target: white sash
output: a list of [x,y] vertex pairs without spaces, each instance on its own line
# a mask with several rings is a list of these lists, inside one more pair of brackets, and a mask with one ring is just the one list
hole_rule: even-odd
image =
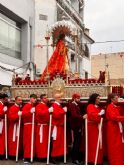
[[119,128],[120,129],[120,133],[123,133],[123,127],[121,122],[118,122]]
[[13,132],[13,142],[17,141],[16,140],[17,135],[18,137],[19,126],[16,122],[14,125]]
[[38,123],[38,125],[40,125],[39,133],[40,139],[40,143],[44,142],[43,141],[43,126],[45,125],[49,125],[47,124],[42,124]]
[[0,122],[0,134],[2,134],[3,126],[3,118]]
[[57,136],[57,126],[54,126],[53,129],[52,134],[53,140],[56,140]]
[[124,143],[123,130],[123,126],[121,122],[118,122],[120,132],[122,135],[122,143]]
[[40,139],[40,143],[44,142],[43,141],[43,125],[41,124],[39,131]]

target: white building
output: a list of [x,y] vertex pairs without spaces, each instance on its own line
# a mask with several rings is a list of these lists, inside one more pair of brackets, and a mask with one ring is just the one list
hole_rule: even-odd
[[85,78],[91,77],[91,64],[90,47],[93,42],[94,42],[89,36],[89,30],[85,28],[84,23],[83,15],[84,13],[84,0],[54,0],[47,0],[43,1],[39,0],[35,0],[35,54],[34,59],[36,64],[36,68],[37,74],[41,74],[47,64],[46,42],[45,37],[47,29],[48,27],[52,33],[49,43],[49,59],[52,54],[54,50],[54,48],[50,46],[54,44],[56,39],[54,34],[54,30],[59,31],[59,29],[66,28],[68,29],[71,25],[70,24],[74,27],[77,32],[78,30],[77,38],[78,36],[77,50],[75,50],[75,44],[74,37],[72,40],[72,33],[67,39],[69,47],[69,54],[70,64],[72,72],[80,72],[81,76]]
[[[34,33],[34,0],[12,0],[14,1],[6,0],[0,0],[0,84],[2,85],[6,85],[10,86],[12,82],[12,70],[24,65],[30,61],[33,61],[33,57]],[[17,72],[24,72],[27,66],[26,65],[24,69],[17,70]]]
[[[80,72],[82,75],[82,77],[90,77],[91,69],[90,45],[94,42],[89,36],[88,31],[85,27],[83,18],[84,6],[84,1],[82,0],[21,0],[12,0],[14,1],[6,0],[0,0],[0,85],[6,85],[10,86],[12,82],[12,74],[13,74],[12,70],[24,65],[26,66],[15,71],[21,73],[26,71],[28,62],[34,62],[36,65],[36,70],[37,74],[42,73],[44,69],[47,64],[46,48],[46,42],[45,38],[47,27],[53,32],[54,28],[59,28],[59,24],[61,21],[63,27],[65,27],[71,31],[71,37],[70,36],[66,38],[67,42],[69,46],[69,56],[71,68],[73,72]],[[55,49],[51,46],[51,44],[55,43],[56,37],[52,34],[49,43],[49,59]],[[74,31],[71,30],[71,26],[75,28],[78,33],[74,39],[73,35]],[[77,36],[78,41],[77,45],[77,50],[75,50],[75,40]],[[42,48],[37,45],[42,45]],[[32,68],[30,65],[30,69]]]

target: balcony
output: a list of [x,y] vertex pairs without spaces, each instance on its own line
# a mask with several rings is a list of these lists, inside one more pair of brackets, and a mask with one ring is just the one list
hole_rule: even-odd
[[58,5],[68,14],[71,18],[72,19],[79,25],[82,30],[84,29],[84,24],[82,19],[75,9],[65,0],[61,1],[63,0],[56,0]]

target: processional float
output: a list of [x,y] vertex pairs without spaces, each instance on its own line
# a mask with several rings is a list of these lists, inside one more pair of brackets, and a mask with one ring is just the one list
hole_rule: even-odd
[[[71,98],[72,94],[75,93],[80,93],[81,97],[81,98],[85,98],[89,97],[89,95],[97,91],[101,96],[102,97],[106,97],[111,90],[111,87],[106,79],[106,76],[102,77],[98,79],[91,78],[89,79],[84,79],[80,78],[79,68],[78,63],[78,57],[80,52],[79,49],[79,43],[78,30],[75,25],[68,21],[58,21],[52,26],[50,28],[47,32],[46,36],[45,37],[47,45],[46,44],[47,52],[47,65],[40,79],[31,81],[30,79],[28,80],[22,80],[17,77],[15,79],[13,84],[11,88],[11,94],[13,99],[16,95],[20,95],[26,100],[29,98],[30,94],[34,93],[35,94],[39,97],[42,93],[46,93],[49,98],[53,98],[53,95],[57,92],[62,93],[64,99],[68,99]],[[73,42],[73,47],[75,54],[75,71],[76,72],[72,73],[69,67],[68,51],[70,45],[67,46],[63,40],[64,37],[70,38]],[[51,35],[56,44],[56,48],[54,52],[49,61],[48,62],[49,48],[49,42]],[[58,42],[57,40],[60,36],[60,40]],[[16,80],[19,79],[19,81]]]

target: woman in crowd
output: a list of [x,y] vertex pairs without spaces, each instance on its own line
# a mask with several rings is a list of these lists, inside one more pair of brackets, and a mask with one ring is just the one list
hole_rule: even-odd
[[[102,118],[102,114],[103,116],[105,112],[104,110],[101,110],[100,106],[99,108],[100,99],[100,95],[96,93],[94,93],[89,97],[87,109],[88,121],[88,164],[90,165],[94,165],[95,161],[95,159],[96,159],[96,163],[98,164],[102,164],[103,152],[102,145],[99,145],[98,151],[98,155],[97,160],[96,157],[96,152],[98,140],[99,129],[99,125]],[[102,143],[102,140],[101,141]]]
[[109,164],[112,165],[124,165],[124,149],[123,142],[124,144],[123,129],[122,122],[124,122],[124,116],[120,116],[120,107],[117,105],[118,101],[118,95],[113,93],[108,96],[107,105],[106,115],[107,121],[107,144],[108,154]]

